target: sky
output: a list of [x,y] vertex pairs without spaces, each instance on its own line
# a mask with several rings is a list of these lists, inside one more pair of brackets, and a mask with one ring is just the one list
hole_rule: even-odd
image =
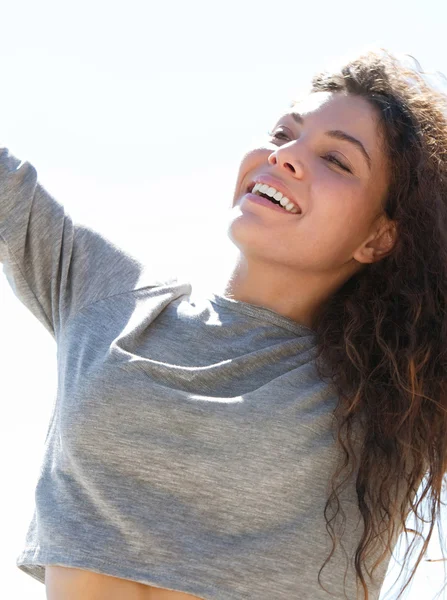
[[[225,222],[241,157],[254,140],[265,133],[308,81],[310,76],[342,58],[374,45],[416,57],[426,71],[447,72],[447,55],[444,44],[447,4],[444,0],[406,1],[275,2],[228,0],[224,3],[174,0],[168,2],[79,0],[75,3],[28,0],[4,3],[0,23],[0,144],[36,167],[41,183],[72,215],[163,270],[199,277],[213,273],[216,264],[231,260],[233,248],[225,236]],[[33,511],[34,495],[47,427],[56,393],[56,344],[39,322],[19,303],[0,270],[0,350],[3,417],[0,432],[4,492],[0,498],[0,526],[2,533],[0,576],[9,598],[45,600],[45,587],[15,567]],[[407,600],[430,600],[441,587],[443,575],[441,562],[422,562]],[[389,576],[380,600],[393,600]],[[440,557],[436,543],[427,554],[435,561]]]

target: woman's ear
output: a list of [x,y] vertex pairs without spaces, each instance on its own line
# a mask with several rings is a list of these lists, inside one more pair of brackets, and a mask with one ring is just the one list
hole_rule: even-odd
[[358,248],[353,257],[356,260],[361,263],[374,263],[384,258],[391,253],[397,240],[397,228],[395,222],[391,220],[386,215],[381,217],[378,223],[373,234]]

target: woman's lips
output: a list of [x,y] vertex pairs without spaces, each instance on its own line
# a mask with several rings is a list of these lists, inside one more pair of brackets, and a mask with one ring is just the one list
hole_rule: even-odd
[[293,195],[283,183],[277,179],[267,175],[260,175],[248,185],[246,192],[251,193],[256,183],[266,184],[274,188],[280,192],[292,202],[298,209],[301,214],[302,212],[301,207],[296,200]]
[[250,193],[252,192],[247,192],[244,196],[251,202],[281,213],[294,217],[301,216],[301,213],[291,213],[280,206],[265,198],[256,194]]

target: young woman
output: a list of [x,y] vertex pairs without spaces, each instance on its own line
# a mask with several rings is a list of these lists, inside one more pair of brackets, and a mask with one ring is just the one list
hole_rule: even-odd
[[[424,496],[431,514],[431,533],[439,511],[442,480],[447,468],[447,398],[445,389],[447,350],[447,133],[445,97],[431,89],[418,72],[406,68],[386,52],[370,53],[349,62],[338,72],[316,75],[310,92],[279,117],[262,145],[244,155],[237,178],[228,232],[239,253],[232,272],[209,293],[195,293],[189,281],[154,279],[147,267],[92,230],[76,223],[38,182],[35,169],[3,149],[0,154],[0,258],[15,293],[53,335],[58,347],[58,392],[46,440],[34,515],[17,566],[46,585],[49,600],[189,600],[378,598],[392,549],[410,514],[419,512]],[[420,560],[431,536],[419,548]]]

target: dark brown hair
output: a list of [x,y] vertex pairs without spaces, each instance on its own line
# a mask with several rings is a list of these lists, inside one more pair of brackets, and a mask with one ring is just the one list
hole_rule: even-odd
[[[312,92],[329,91],[353,94],[365,99],[376,109],[381,126],[384,149],[389,161],[391,179],[383,212],[396,223],[397,240],[392,252],[382,260],[368,265],[346,282],[324,306],[315,325],[319,350],[317,364],[322,379],[328,377],[336,387],[339,398],[334,414],[337,422],[337,442],[344,460],[331,479],[331,492],[325,507],[325,517],[332,540],[332,551],[320,570],[320,574],[332,556],[337,542],[335,523],[344,516],[337,498],[347,480],[353,477],[364,528],[354,558],[357,580],[367,600],[369,596],[365,574],[370,575],[392,550],[397,533],[414,531],[406,526],[407,517],[413,513],[419,517],[424,503],[428,506],[430,528],[426,538],[418,531],[405,555],[404,567],[417,539],[424,541],[411,575],[398,597],[409,584],[426,550],[440,512],[442,486],[447,467],[447,312],[447,109],[446,96],[427,83],[419,67],[407,67],[386,51],[375,51],[352,60],[337,72],[319,74],[312,79]],[[359,453],[353,451],[355,422],[361,424],[363,434]],[[369,556],[378,557],[369,571],[366,560]]]

